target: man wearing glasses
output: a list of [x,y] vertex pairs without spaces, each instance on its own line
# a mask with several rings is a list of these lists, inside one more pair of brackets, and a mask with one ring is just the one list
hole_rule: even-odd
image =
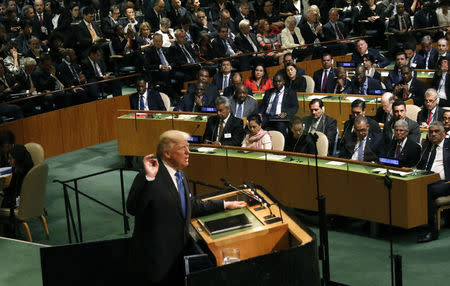
[[436,121],[440,121],[442,117],[443,112],[442,108],[438,106],[439,98],[436,90],[430,87],[425,93],[425,97],[424,106],[422,110],[418,113],[417,117],[417,121],[421,128],[428,128],[431,123]]
[[394,125],[394,137],[390,143],[387,150],[386,157],[390,158],[394,158],[399,160],[399,167],[413,167],[419,162],[420,156],[421,146],[415,142],[408,138],[409,130],[408,123],[405,119],[401,119],[396,121]]

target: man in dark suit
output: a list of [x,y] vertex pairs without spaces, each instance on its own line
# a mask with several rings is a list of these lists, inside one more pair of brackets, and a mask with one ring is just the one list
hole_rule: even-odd
[[449,60],[446,58],[441,58],[438,62],[437,70],[434,74],[432,81],[432,87],[436,89],[439,97],[439,106],[448,107],[450,106],[450,75],[448,72],[448,66]]
[[212,37],[216,36],[218,31],[216,29],[213,25],[212,22],[208,21],[207,14],[203,11],[201,10],[197,12],[197,16],[196,21],[192,26],[192,35],[193,39],[192,40],[197,44],[200,39],[201,34],[204,30],[206,32]]
[[425,93],[425,97],[424,106],[417,116],[417,122],[420,126],[420,128],[428,128],[431,123],[437,121],[441,121],[444,110],[438,106],[439,99],[436,90],[430,87]]
[[311,154],[315,154],[316,149],[315,142],[311,133],[304,133],[303,123],[301,117],[294,116],[290,123],[289,130],[287,135],[285,141],[284,151]]
[[186,33],[183,29],[178,29],[174,31],[176,41],[169,49],[169,54],[170,66],[174,69],[175,73],[175,77],[179,83],[182,83],[193,79],[199,68],[193,65],[191,66],[183,66],[183,65],[196,63],[197,59],[194,51],[191,46],[187,44]]
[[[240,58],[241,64],[241,70],[250,69],[251,66],[255,66],[259,64],[265,64],[265,66],[272,65],[273,61],[273,57],[265,56],[265,53],[258,53],[263,49],[258,42],[255,34],[251,32],[250,20],[242,20],[239,24],[239,32],[234,40],[237,47],[241,52],[246,53],[255,53],[250,56]],[[249,67],[245,66],[245,64],[249,64]]]
[[165,13],[164,8],[165,8],[165,4],[164,0],[155,0],[153,8],[149,8],[144,10],[144,17],[145,21],[149,23],[151,27],[151,31],[154,33],[160,29],[160,20],[165,17]]
[[179,105],[177,110],[182,111],[197,112],[201,112],[203,107],[215,107],[215,101],[218,95],[219,94],[213,91],[218,89],[209,89],[204,81],[199,81],[195,84],[195,88],[190,88],[184,96]]
[[411,32],[408,31],[412,29],[412,24],[410,16],[405,10],[405,3],[396,3],[397,13],[391,17],[390,17],[388,25],[388,31],[394,34],[389,37],[388,46],[389,50],[392,55],[399,51],[404,49],[404,45],[410,43],[415,44],[416,40]]
[[337,129],[337,120],[325,114],[325,111],[323,103],[321,99],[314,99],[309,102],[309,107],[311,115],[303,118],[303,122],[305,126],[303,133],[309,133],[314,131],[318,131],[323,133],[327,136],[329,145],[328,151],[328,155],[332,155],[333,153],[335,143],[338,130]]
[[167,16],[171,21],[173,29],[174,28],[181,28],[182,19],[185,17],[187,11],[185,7],[181,6],[181,0],[171,0],[170,10],[167,12]]
[[187,254],[194,254],[188,252],[192,242],[188,231],[191,217],[200,216],[227,209],[234,209],[244,207],[246,203],[239,201],[221,201],[213,200],[203,201],[194,197],[190,194],[188,181],[182,170],[189,165],[189,145],[187,141],[189,134],[175,130],[170,130],[163,133],[160,137],[157,149],[157,158],[152,154],[145,156],[143,160],[144,172],[140,172],[135,178],[130,190],[127,201],[127,211],[136,218],[129,253],[129,278],[132,285],[182,285],[184,281],[184,267],[183,256]]
[[438,59],[438,51],[433,47],[432,46],[432,41],[431,36],[427,35],[422,38],[421,45],[422,49],[419,51],[419,55],[421,55],[424,59],[424,68],[427,69],[435,69],[436,67],[436,63]]
[[115,5],[114,5],[110,7],[109,16],[105,17],[102,18],[100,23],[102,32],[105,37],[110,39],[114,36],[114,32],[115,28],[119,24],[118,20],[120,15],[120,10],[119,6]]
[[[437,18],[436,9],[433,9],[433,4],[429,0],[422,2],[422,9],[418,10],[414,15],[414,29],[418,29],[430,27],[435,27],[440,25]],[[439,34],[442,34],[436,30],[422,30],[415,32],[417,39],[419,39],[426,35],[429,35],[435,39],[435,40],[439,38]]]
[[355,132],[350,135],[351,136],[344,137],[340,149],[339,157],[349,159],[369,162],[378,161],[382,148],[382,142],[383,140],[381,135],[370,132],[370,127],[368,122],[367,117],[361,115],[355,118],[353,127]]
[[375,119],[378,123],[382,123],[386,125],[391,119],[392,117],[392,105],[394,101],[394,96],[391,92],[387,92],[382,95],[381,100],[381,106],[378,107],[376,111]]
[[[314,10],[307,10],[306,15],[306,21],[300,21],[299,26],[300,31],[303,38],[306,44],[320,43],[324,39],[324,35],[322,30],[322,26],[318,20],[318,13]],[[313,53],[313,58],[318,58],[322,54],[323,48],[322,46],[314,46]]]
[[[237,86],[244,83],[243,82],[242,76],[239,72],[235,72],[232,77],[232,81],[230,85],[226,88],[225,88],[223,92],[223,96],[230,98],[235,96],[236,92],[236,86]],[[247,94],[249,95],[253,95],[251,88],[247,87]]]
[[[324,37],[324,41],[328,41],[341,40],[347,38],[347,30],[343,22],[339,20],[339,10],[335,8],[331,8],[329,12],[329,21],[322,27]],[[344,55],[347,50],[347,43],[341,43],[335,43],[327,45],[327,50],[329,50],[332,55]]]
[[134,110],[159,110],[166,111],[166,108],[159,92],[155,90],[147,89],[147,83],[143,77],[138,77],[136,81],[137,92],[130,95],[129,100],[130,104],[130,108]]
[[[89,56],[81,60],[82,72],[85,76],[88,83],[104,80],[112,79],[112,73],[106,71],[106,68],[102,60],[102,53],[100,47],[96,45],[90,47],[88,52]],[[113,96],[118,96],[122,95],[122,89],[120,81],[115,80],[113,81],[109,81],[106,83],[101,83],[90,85],[86,87],[88,94],[89,98],[92,100],[98,99],[99,97],[103,97],[107,94],[112,93]]]
[[231,109],[230,102],[227,97],[221,96],[215,100],[217,112],[217,116],[209,116],[203,137],[204,143],[209,143],[215,145],[241,146],[245,135],[242,119],[234,117],[231,113]]
[[425,86],[423,82],[418,80],[413,77],[411,69],[407,66],[403,66],[401,69],[402,79],[399,83],[395,85],[393,92],[394,96],[401,99],[405,100],[409,99],[413,99],[415,105],[422,106],[424,101]]
[[413,120],[407,117],[406,116],[406,105],[403,100],[396,99],[392,105],[392,110],[393,116],[391,120],[385,124],[383,130],[383,134],[385,138],[385,142],[389,142],[392,140],[394,127],[395,122],[401,119],[405,119],[407,121],[409,130],[408,138],[415,142],[419,144],[421,143],[421,135],[419,125]]
[[407,54],[402,51],[396,54],[395,59],[395,65],[393,70],[389,71],[388,76],[386,79],[386,89],[389,91],[393,91],[395,85],[399,83],[402,79],[400,67],[407,65],[407,59],[406,55]]
[[220,71],[214,75],[212,80],[212,84],[216,86],[218,90],[223,90],[229,86],[232,82],[232,72],[231,74],[232,68],[231,61],[228,59],[226,59],[221,62],[220,67]]
[[83,11],[83,20],[77,25],[73,26],[74,34],[74,49],[78,54],[78,58],[84,59],[88,55],[89,49],[92,45],[96,44],[103,40],[100,33],[93,24],[94,17],[95,11],[92,7],[86,7]]
[[416,166],[420,158],[421,146],[407,137],[409,130],[408,124],[406,120],[400,119],[395,122],[394,127],[394,136],[393,138],[386,147],[386,152],[385,156],[389,158],[394,158],[399,160],[399,167],[406,167],[410,168]]
[[425,67],[425,60],[420,54],[416,52],[415,47],[416,49],[415,45],[408,44],[404,44],[404,51],[407,56],[408,62],[408,66],[409,66],[414,69],[424,69]]
[[442,121],[441,121],[444,127],[446,135],[446,138],[450,138],[450,110],[444,110],[442,117]]
[[[235,44],[228,36],[228,26],[220,26],[217,36],[212,40],[211,44],[213,52],[216,57],[228,57],[240,54],[242,53]],[[241,63],[246,63],[248,68],[248,61],[241,62],[241,58],[239,61],[233,61],[233,65],[238,66],[244,65]],[[238,70],[246,70],[240,68]]]
[[437,198],[450,195],[450,184],[446,184],[450,179],[450,139],[445,139],[445,131],[441,122],[434,122],[430,124],[428,132],[428,140],[424,143],[422,156],[417,168],[438,173],[441,180],[435,183],[428,185],[428,228],[426,232],[418,236],[417,241],[420,242],[428,242],[437,239],[439,234],[438,231],[436,217],[437,207],[435,201]]
[[213,22],[213,26],[217,32],[220,26],[224,26],[222,25],[228,26],[228,30],[229,36],[233,40],[236,35],[238,30],[240,29],[235,29],[235,25],[234,21],[231,17],[230,12],[228,9],[225,8],[220,10],[219,15],[219,16],[216,21]]
[[[292,54],[293,53],[286,53],[283,57],[283,64],[285,66],[281,69],[277,71],[275,75],[279,75],[283,76],[284,79],[288,78],[286,72],[286,68],[287,64],[295,64],[295,60]],[[302,76],[305,75],[305,70],[299,67],[297,67],[297,74],[298,76]]]
[[366,76],[366,70],[364,66],[357,66],[355,69],[355,74],[348,89],[343,92],[344,93],[351,94],[374,95],[376,90],[383,90],[380,82],[372,78]]
[[390,63],[389,59],[388,59],[382,55],[377,51],[372,49],[369,49],[368,46],[367,42],[364,40],[358,40],[356,43],[356,51],[352,54],[352,58],[351,61],[356,63],[358,65],[362,64],[364,62],[363,59],[363,55],[365,54],[369,54],[373,56],[375,60],[375,63],[376,67],[383,68],[388,65],[390,64]]
[[234,96],[230,98],[230,104],[231,112],[235,117],[242,118],[246,118],[251,115],[258,114],[258,102],[252,96],[248,96],[248,90],[246,86],[242,84],[238,84],[235,89],[236,89]]
[[330,53],[324,53],[322,56],[322,69],[318,70],[314,72],[313,77],[315,83],[314,92],[330,93],[334,93],[335,83],[336,71],[332,66],[333,58]]
[[299,106],[296,93],[292,90],[286,87],[285,86],[285,79],[280,75],[275,75],[273,79],[274,88],[266,90],[262,101],[259,107],[259,112],[262,116],[262,129],[272,129],[280,131],[282,134],[287,135],[289,121],[297,112]]
[[248,2],[242,2],[239,7],[239,10],[236,17],[234,18],[235,28],[237,30],[239,30],[239,24],[241,20],[247,20],[250,22],[250,26],[253,27],[256,20],[256,16],[255,15],[254,10],[250,10],[250,6]]
[[[342,139],[345,137],[351,137],[354,132],[355,132],[353,127],[354,125],[355,118],[359,116],[366,116],[365,114],[366,110],[366,106],[365,101],[364,101],[360,99],[357,99],[352,102],[351,107],[351,112],[350,119],[345,122],[344,125],[344,130],[342,135]],[[369,125],[370,129],[371,134],[380,134],[382,133],[378,123],[374,120],[368,117],[367,116],[367,121]]]
[[163,39],[161,34],[157,33],[153,35],[153,43],[150,47],[145,50],[144,58],[145,60],[144,65],[145,69],[149,72],[151,76],[154,81],[159,81],[163,82],[167,85],[170,85],[170,81],[172,72],[172,68],[170,65],[171,60],[168,48],[163,47]]
[[44,12],[44,1],[42,0],[37,0],[35,1],[34,2],[34,7],[36,12],[33,19],[33,34],[37,37],[42,41],[43,41],[46,46],[49,43],[45,40],[48,40],[49,36],[53,30],[52,17],[52,16]]
[[[60,64],[56,66],[56,76],[66,88],[77,86],[86,83],[86,78],[84,74],[82,74],[81,67],[77,62],[76,52],[72,49],[65,49],[63,53],[64,58]],[[87,98],[87,93],[84,87],[75,87],[70,91],[72,98],[73,103],[78,104],[86,102]]]
[[119,19],[119,23],[124,29],[125,33],[128,33],[128,29],[132,29],[133,31],[132,35],[136,36],[138,33],[140,26],[142,23],[142,21],[138,21],[138,20],[135,15],[135,11],[133,7],[127,7],[125,10],[125,16],[127,17]]
[[335,72],[336,76],[333,81],[334,83],[333,92],[331,93],[341,94],[350,89],[351,84],[351,80],[347,77],[347,73],[344,67],[337,67]]

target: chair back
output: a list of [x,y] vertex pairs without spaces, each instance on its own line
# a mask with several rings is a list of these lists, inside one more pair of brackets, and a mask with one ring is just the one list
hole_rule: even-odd
[[48,174],[48,165],[44,163],[36,165],[28,172],[23,181],[20,196],[20,200],[18,210],[17,218],[21,220],[26,220],[32,218],[41,216],[43,214],[45,205],[44,201]]
[[418,114],[421,110],[421,108],[413,104],[408,104],[410,105],[406,105],[406,116],[410,118],[411,120],[415,121],[417,120],[417,116]]
[[327,136],[323,133],[318,131],[315,131],[310,133],[315,133],[318,135],[318,139],[316,145],[319,157],[320,156],[327,156],[328,152],[328,140]]
[[161,97],[164,103],[165,107],[167,111],[170,111],[174,108],[171,108],[171,104],[169,96],[167,94],[160,92]]
[[272,138],[272,144],[273,150],[280,151],[284,151],[285,139],[282,133],[278,131],[274,130],[269,130],[271,131],[268,131]]
[[315,83],[312,77],[311,77],[307,75],[303,75],[303,76],[306,80],[306,91],[304,92],[310,93],[314,92],[315,84]]
[[43,164],[44,162],[44,157],[45,159],[43,147],[39,144],[38,143],[30,142],[31,143],[27,143],[24,145],[27,150],[30,154],[34,165]]

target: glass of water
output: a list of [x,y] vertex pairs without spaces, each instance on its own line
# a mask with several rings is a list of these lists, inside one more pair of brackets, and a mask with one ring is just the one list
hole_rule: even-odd
[[222,250],[223,264],[224,265],[240,261],[240,250],[236,248],[225,248]]

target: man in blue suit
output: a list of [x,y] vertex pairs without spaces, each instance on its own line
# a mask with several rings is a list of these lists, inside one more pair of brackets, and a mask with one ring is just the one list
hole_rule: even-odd
[[333,56],[329,53],[324,53],[322,56],[322,69],[318,70],[314,72],[313,77],[315,84],[314,92],[330,93],[334,93],[336,72],[332,66],[333,62]]
[[212,84],[216,86],[218,90],[223,90],[229,86],[232,82],[232,76],[233,76],[231,72],[232,70],[232,65],[230,59],[226,59],[222,61],[221,66],[220,72],[216,73],[213,77],[212,82]]
[[407,65],[407,60],[406,53],[404,52],[398,52],[396,55],[394,69],[390,71],[386,80],[386,88],[388,91],[392,91],[394,89],[395,85],[399,83],[402,79],[400,68],[405,65]]

